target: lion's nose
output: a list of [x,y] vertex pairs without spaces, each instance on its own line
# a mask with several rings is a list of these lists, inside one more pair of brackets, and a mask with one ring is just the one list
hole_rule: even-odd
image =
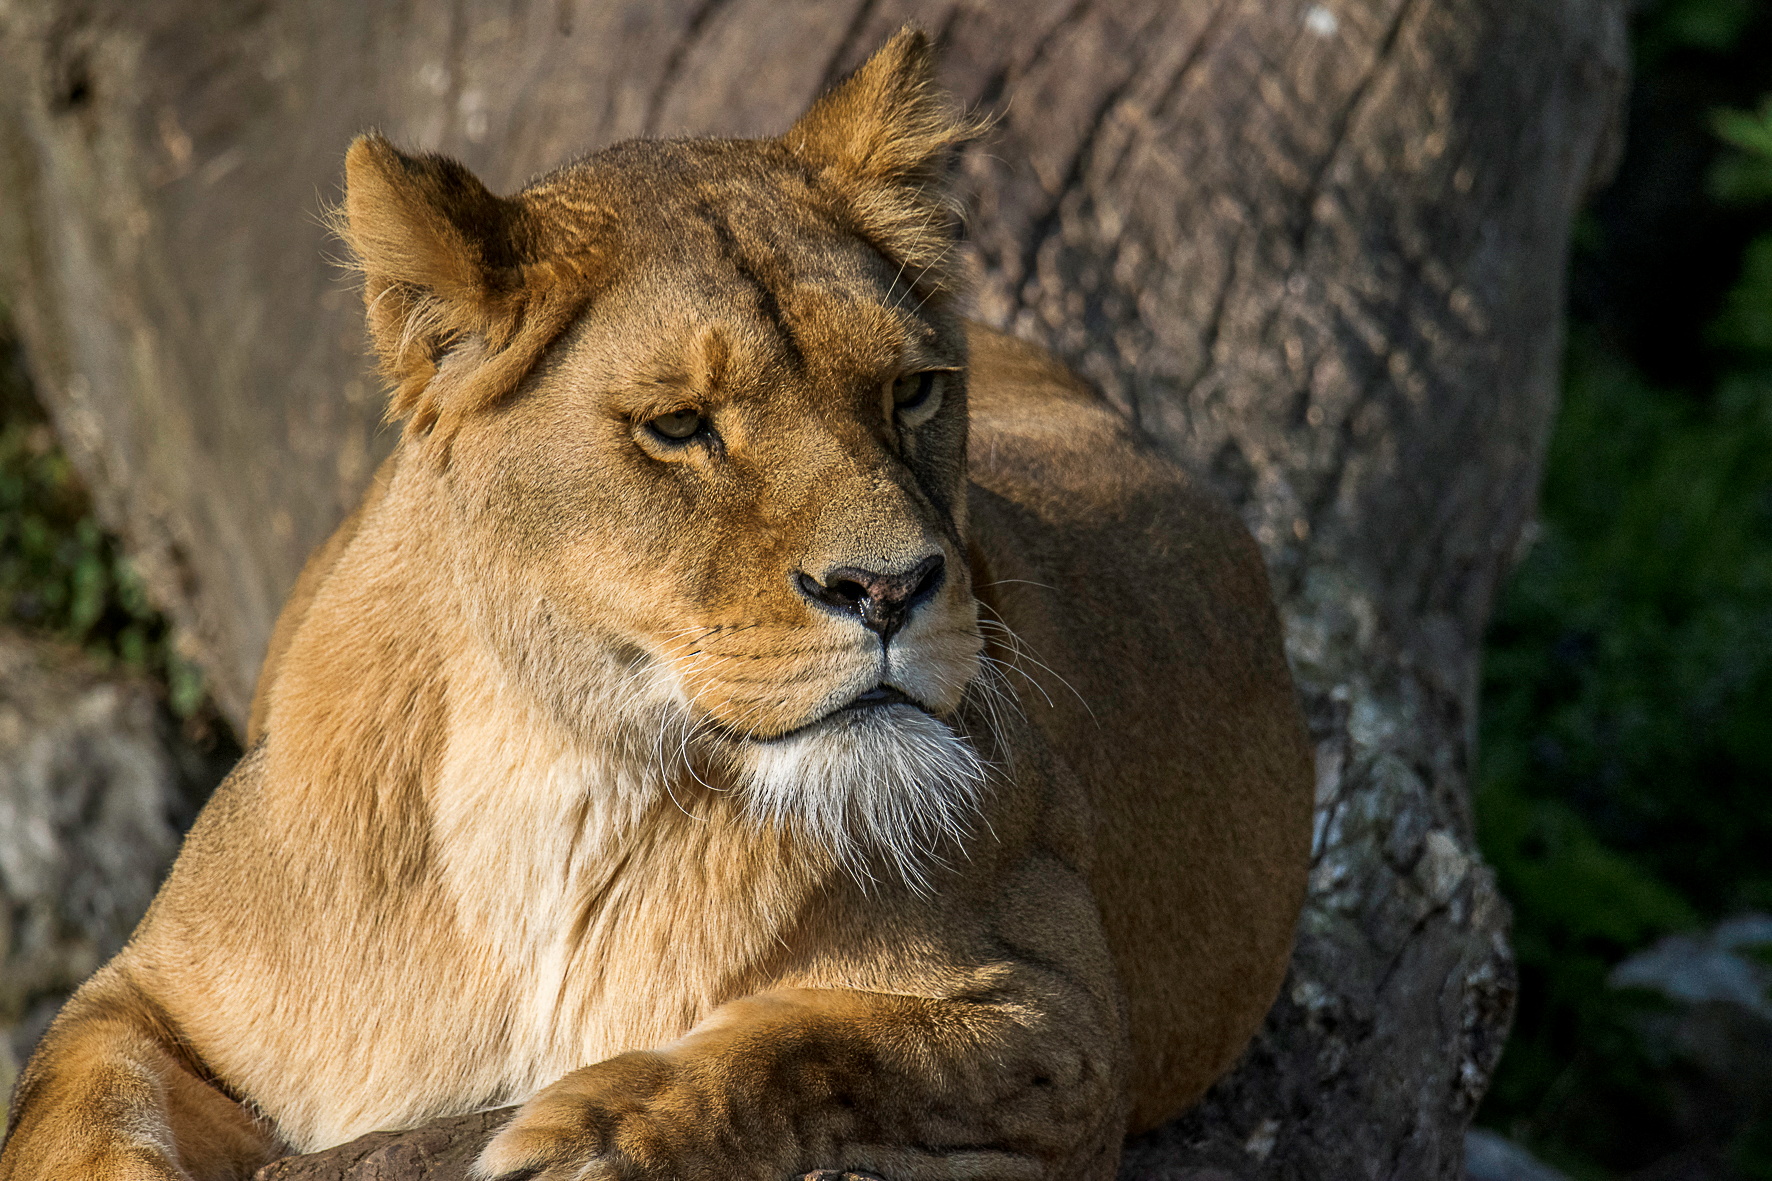
[[816,578],[804,572],[797,574],[797,584],[802,593],[816,602],[856,616],[865,626],[879,634],[883,643],[888,642],[916,606],[933,595],[944,579],[944,558],[936,553],[904,572],[887,573],[851,566],[836,567]]

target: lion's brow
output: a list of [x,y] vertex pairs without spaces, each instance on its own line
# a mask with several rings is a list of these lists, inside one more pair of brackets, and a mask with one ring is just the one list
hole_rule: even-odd
[[780,337],[791,364],[796,370],[804,371],[807,365],[805,350],[776,293],[763,276],[755,262],[740,244],[725,213],[706,202],[696,202],[691,208],[692,213],[708,226],[717,240],[723,257],[753,293],[759,312]]

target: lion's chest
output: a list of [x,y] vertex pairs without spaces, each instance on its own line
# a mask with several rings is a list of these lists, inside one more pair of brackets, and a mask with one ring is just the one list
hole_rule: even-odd
[[363,903],[330,939],[313,941],[317,967],[299,993],[275,1002],[249,990],[211,1008],[244,1015],[252,1035],[233,1038],[228,1070],[255,1096],[291,1144],[306,1151],[337,1144],[378,1128],[409,1126],[437,1116],[520,1101],[568,1072],[627,1050],[658,1046],[678,1038],[722,1002],[768,986],[767,970],[811,894],[810,878],[776,842],[760,838],[724,796],[696,802],[574,750],[542,726],[514,724],[509,714],[486,708],[452,734],[447,754],[427,788],[431,884],[403,899]]
[[499,745],[459,746],[439,782],[436,829],[440,864],[461,940],[479,950],[497,985],[480,1021],[500,1032],[480,1047],[473,1072],[488,1101],[520,1100],[568,1071],[624,1051],[659,1045],[682,1035],[719,1003],[758,987],[757,967],[801,907],[800,877],[725,804],[703,797],[698,805],[680,806],[668,790],[542,741],[511,742],[507,736]]

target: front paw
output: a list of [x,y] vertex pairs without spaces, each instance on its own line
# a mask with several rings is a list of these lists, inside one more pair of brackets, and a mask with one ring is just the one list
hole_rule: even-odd
[[671,1061],[656,1053],[634,1052],[570,1073],[531,1098],[486,1146],[473,1167],[479,1181],[638,1181],[672,1157],[660,1112],[653,1110],[670,1089],[675,1072]]
[[[798,1176],[798,1181],[882,1181],[877,1175],[852,1168],[807,1168],[802,1154],[831,1157],[802,1143],[796,1122],[787,1118],[786,1103],[741,1104],[731,1090],[665,1054],[635,1051],[571,1073],[531,1098],[484,1148],[473,1171],[481,1181],[778,1181]],[[829,1151],[836,1129],[828,1120],[819,1120],[818,1141]]]

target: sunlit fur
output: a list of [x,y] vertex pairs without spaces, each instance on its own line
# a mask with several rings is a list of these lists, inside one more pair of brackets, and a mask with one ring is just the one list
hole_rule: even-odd
[[745,808],[763,822],[800,829],[812,843],[828,848],[852,872],[865,876],[879,863],[918,889],[929,889],[928,862],[942,850],[959,850],[974,827],[987,769],[976,751],[947,725],[915,707],[898,705],[834,715],[780,739],[742,743],[733,753],[744,774]]
[[[900,704],[852,711],[838,708],[862,690],[887,682],[920,701],[958,704],[981,669],[982,638],[959,621],[941,643],[928,642],[925,628],[914,627],[888,651],[872,639],[810,656],[807,668],[790,671],[768,685],[771,693],[798,680],[810,686],[813,720],[780,736],[747,734],[741,724],[752,708],[744,685],[726,683],[719,671],[751,663],[754,648],[773,638],[749,628],[723,643],[711,628],[688,629],[659,654],[585,644],[578,659],[598,672],[588,678],[578,712],[564,729],[579,736],[587,757],[596,757],[607,788],[633,809],[664,796],[692,815],[697,791],[730,791],[761,830],[787,830],[828,853],[860,882],[874,882],[883,874],[919,890],[928,890],[930,869],[958,852],[975,827],[990,768],[970,737],[923,708]],[[719,699],[740,724],[721,724],[696,698]],[[522,635],[542,635],[546,623],[533,617],[506,623]],[[559,670],[539,670],[528,658],[520,664],[527,678],[566,679]]]

